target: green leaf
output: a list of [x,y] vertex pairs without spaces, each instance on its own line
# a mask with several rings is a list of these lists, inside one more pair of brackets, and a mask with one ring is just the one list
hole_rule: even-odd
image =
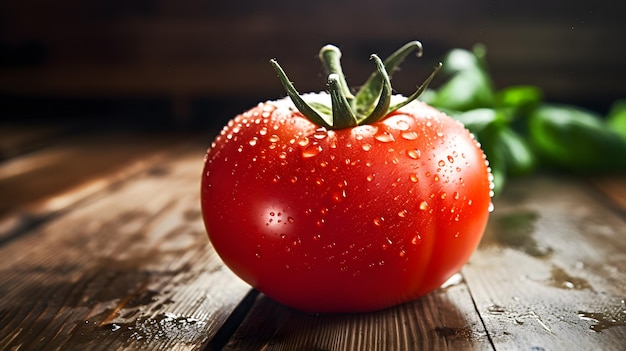
[[536,107],[542,100],[543,96],[542,90],[537,87],[524,85],[525,86],[511,86],[498,91],[496,95],[496,100],[499,106],[515,108],[517,109],[522,108]]
[[507,176],[522,176],[531,173],[535,167],[535,157],[530,147],[524,139],[512,129],[508,127],[502,127],[497,134],[497,145],[501,148],[506,166]]
[[621,136],[626,141],[626,99],[624,100],[619,100],[614,103],[607,117],[607,124],[608,128],[612,130]]
[[575,171],[591,171],[626,170],[626,141],[608,127],[600,118],[598,114],[576,107],[568,105],[551,105],[545,104],[536,109],[529,117],[529,131],[532,144],[536,151],[548,164]]
[[465,112],[453,113],[450,115],[454,118],[458,120],[465,125],[466,128],[475,134],[479,134],[484,130],[490,125],[498,120],[498,116],[495,110],[490,108],[480,108]]
[[462,111],[485,107],[493,107],[494,101],[494,93],[489,80],[487,76],[480,71],[474,70],[465,70],[458,73],[440,87],[432,104],[436,107]]

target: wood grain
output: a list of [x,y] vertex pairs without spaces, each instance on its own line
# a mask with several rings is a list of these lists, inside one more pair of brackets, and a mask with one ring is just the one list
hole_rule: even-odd
[[420,350],[457,350],[461,349],[486,350],[491,349],[487,334],[476,312],[467,287],[458,275],[450,286],[413,302],[373,313],[329,315],[317,315],[301,313],[281,305],[262,295],[247,317],[223,350]]
[[116,133],[87,133],[48,141],[47,146],[10,159],[0,164],[0,240],[1,241],[14,236],[71,205],[114,184],[125,180],[159,162],[176,150],[186,147],[195,142],[198,148],[202,140],[201,135],[179,135],[172,133],[167,135]]
[[598,197],[584,183],[566,179],[538,178],[508,185],[502,198],[498,200],[487,231],[479,248],[463,271],[479,313],[496,348],[502,350],[523,349],[622,350],[626,339],[626,306],[624,300],[626,293],[626,221],[609,207],[598,203]]
[[211,249],[202,224],[199,210],[198,187],[204,149],[193,149],[192,151],[158,163],[139,176],[106,189],[71,211],[41,226],[27,235],[0,247],[0,349],[68,349],[105,350],[140,349],[198,350],[212,338],[250,288],[231,274]]

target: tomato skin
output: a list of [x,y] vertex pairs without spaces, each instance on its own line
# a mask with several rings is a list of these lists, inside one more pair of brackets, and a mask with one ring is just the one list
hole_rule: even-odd
[[465,264],[481,239],[487,222],[491,200],[491,177],[485,156],[471,134],[458,122],[422,102],[413,102],[374,124],[330,131],[316,126],[300,114],[287,99],[262,104],[234,118],[221,132],[207,152],[201,186],[201,202],[204,221],[212,245],[227,266],[245,281],[271,298],[297,309],[312,312],[361,312],[381,309],[418,298],[437,288]]

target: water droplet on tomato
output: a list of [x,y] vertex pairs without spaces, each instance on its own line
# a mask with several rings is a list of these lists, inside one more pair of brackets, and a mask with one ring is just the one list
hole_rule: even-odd
[[338,203],[344,200],[347,196],[346,191],[344,190],[340,192],[333,193],[332,198],[333,201]]
[[316,139],[320,140],[325,138],[328,136],[327,131],[325,128],[319,128],[313,133],[313,137]]
[[419,206],[420,211],[421,210],[425,210],[428,209],[428,203],[426,201],[422,201]]
[[415,140],[418,138],[418,134],[416,132],[412,131],[406,131],[401,133],[401,137],[407,140]]
[[373,224],[376,226],[381,226],[383,224],[384,218],[382,217],[378,217],[373,220]]
[[447,158],[450,163],[453,163],[454,161],[454,160],[453,156],[449,155],[448,154]]
[[316,225],[319,227],[323,227],[325,223],[325,219],[320,219],[316,221]]
[[419,179],[418,175],[414,173],[410,173],[409,176],[409,180],[410,178],[411,182],[415,183],[419,182]]
[[374,178],[374,174],[371,174],[367,176],[366,179],[367,181],[371,182]]
[[309,158],[317,156],[322,150],[322,149],[321,145],[317,144],[312,144],[302,149],[302,154],[303,158]]
[[274,134],[270,136],[269,139],[270,142],[275,143],[279,141],[280,141],[280,139],[278,135]]
[[371,149],[372,145],[365,143],[367,144],[363,144],[362,147],[362,149],[365,151],[369,151]]
[[258,142],[258,138],[257,137],[253,137],[249,142],[250,147],[251,146],[255,146]]
[[319,186],[325,183],[325,180],[322,178],[318,178],[316,179],[315,179],[314,183]]
[[267,130],[268,131],[266,127],[262,127],[259,131],[259,134],[263,136],[267,134]]
[[433,179],[436,183],[437,182],[440,180],[439,175],[435,175]]
[[408,212],[406,209],[402,209],[404,210],[399,211],[397,215],[402,218],[405,218],[407,216]]
[[411,241],[411,244],[416,245],[420,244],[422,241],[422,239],[420,235],[418,234],[414,236],[413,237]]
[[307,146],[309,143],[309,139],[307,138],[302,138],[304,139],[299,139],[297,143],[299,143],[297,144],[303,147]]
[[283,160],[286,159],[287,155],[287,153],[285,152],[281,152],[278,157]]
[[442,167],[445,166],[445,161],[443,160],[439,160],[438,162],[438,166]]
[[410,126],[409,122],[404,119],[397,119],[395,127],[399,130],[405,131],[407,130],[411,127]]
[[393,136],[393,135],[386,131],[382,131],[382,132],[375,134],[374,137],[377,140],[385,143],[392,142],[395,140]]
[[293,185],[294,184],[297,182],[298,178],[296,176],[292,176],[290,179],[290,181]]
[[409,149],[411,150],[407,150],[407,156],[408,156],[413,159],[419,159],[421,156],[421,151],[418,149]]
[[495,208],[493,202],[490,202],[488,208],[488,212],[493,212]]
[[287,237],[288,236],[284,233],[281,233],[280,236],[281,239],[286,239]]

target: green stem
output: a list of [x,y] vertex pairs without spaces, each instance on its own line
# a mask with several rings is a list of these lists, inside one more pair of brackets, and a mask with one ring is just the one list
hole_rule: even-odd
[[442,66],[442,63],[438,63],[438,64],[428,77],[425,82],[421,84],[415,92],[405,100],[390,107],[388,113],[395,111],[404,106],[417,99],[426,89],[437,73],[438,73]]
[[372,55],[371,59],[375,61],[377,69],[354,97],[348,86],[340,64],[341,53],[337,47],[332,45],[327,45],[322,48],[319,55],[328,73],[328,88],[331,100],[330,107],[321,102],[314,102],[308,103],[304,101],[275,59],[270,60],[284,88],[297,109],[313,123],[328,129],[337,129],[350,128],[359,125],[374,123],[381,120],[390,113],[408,104],[419,97],[441,68],[441,62],[434,70],[423,84],[418,87],[417,91],[403,101],[391,107],[392,90],[390,76],[411,51],[417,49],[417,54],[421,57],[422,49],[421,43],[416,40],[405,45],[394,53],[383,62],[377,55]]
[[388,114],[391,100],[392,90],[389,76],[381,59],[376,55],[372,55],[371,57],[375,62],[377,66],[377,70],[381,87],[377,105],[369,115],[359,122],[359,124],[370,124],[378,121]]
[[[356,104],[360,109],[356,112],[361,115],[367,115],[373,107],[379,95],[378,95],[384,82],[381,78],[381,74],[378,70],[373,72],[365,83],[357,93],[356,98]],[[417,50],[417,56],[420,58],[423,52],[422,44],[418,41],[413,41],[406,44],[385,59],[384,64],[386,73],[391,77],[396,69],[413,50]]]
[[328,75],[328,86],[332,104],[332,115],[333,121],[332,125],[333,129],[338,129],[354,127],[358,124],[355,116],[349,102],[342,89],[341,78],[338,74],[333,74]]
[[312,122],[320,126],[331,129],[332,125],[327,122],[323,117],[308,104],[304,101],[287,76],[284,71],[275,59],[271,59],[270,62],[278,75],[280,80],[288,95],[298,110],[306,117]]
[[342,93],[353,109],[354,103],[355,98],[352,94],[348,85],[344,74],[341,65],[340,60],[342,55],[340,50],[336,46],[328,44],[324,46],[320,51],[319,55],[320,59],[323,63],[326,70],[326,75],[336,74],[339,86]]

